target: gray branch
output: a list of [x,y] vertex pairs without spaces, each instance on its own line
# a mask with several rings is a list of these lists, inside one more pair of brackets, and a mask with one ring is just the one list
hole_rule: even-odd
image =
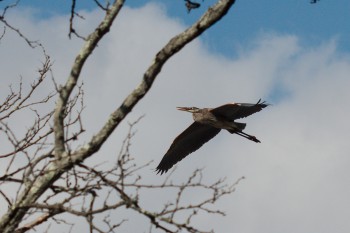
[[[69,76],[66,83],[62,86],[58,88],[59,95],[54,113],[54,122],[53,126],[54,136],[54,152],[55,160],[49,161],[40,171],[40,175],[34,176],[34,179],[26,179],[23,188],[19,194],[16,201],[10,206],[7,212],[0,220],[0,229],[5,233],[15,232],[24,218],[30,208],[35,205],[37,200],[65,173],[70,170],[90,156],[97,152],[119,124],[128,114],[138,102],[147,94],[166,61],[179,51],[186,45],[203,33],[207,29],[220,20],[228,11],[235,2],[235,0],[220,0],[213,6],[207,10],[199,20],[186,30],[173,38],[157,53],[151,64],[144,74],[141,83],[128,95],[119,108],[112,113],[104,126],[92,138],[88,143],[76,151],[68,152],[66,145],[67,139],[65,139],[65,126],[64,121],[67,115],[67,110],[72,93],[77,84],[80,74],[87,59],[96,47],[98,43],[110,29],[124,2],[123,0],[116,0],[106,12],[105,17],[97,28],[89,35],[74,62]],[[43,220],[47,218],[43,215]]]

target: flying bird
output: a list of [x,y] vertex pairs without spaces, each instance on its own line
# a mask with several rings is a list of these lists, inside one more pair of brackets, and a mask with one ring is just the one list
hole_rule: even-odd
[[247,124],[237,122],[234,120],[246,117],[260,111],[264,108],[268,106],[268,104],[259,100],[256,104],[242,103],[229,103],[216,108],[205,108],[201,109],[196,107],[177,107],[178,110],[185,111],[192,113],[194,121],[189,127],[178,136],[175,139],[157,167],[156,172],[161,174],[165,173],[175,164],[191,153],[199,149],[204,144],[217,135],[223,128],[232,134],[237,134],[257,143],[261,142],[254,136],[243,132]]
[[186,1],[185,7],[186,6],[189,14],[191,10],[194,9],[199,8],[200,6],[200,4],[199,3],[188,0],[184,0]]

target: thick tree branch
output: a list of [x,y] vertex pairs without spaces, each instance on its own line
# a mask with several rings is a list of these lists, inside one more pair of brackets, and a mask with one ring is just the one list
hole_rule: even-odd
[[84,45],[81,49],[73,64],[70,74],[66,83],[63,87],[59,88],[59,97],[56,105],[54,117],[55,146],[55,156],[60,159],[65,151],[64,140],[64,123],[66,105],[73,90],[75,88],[82,69],[87,59],[96,47],[97,44],[110,29],[114,20],[118,14],[124,3],[124,0],[117,0],[109,10],[108,10],[104,19],[96,29],[94,32],[89,35]]

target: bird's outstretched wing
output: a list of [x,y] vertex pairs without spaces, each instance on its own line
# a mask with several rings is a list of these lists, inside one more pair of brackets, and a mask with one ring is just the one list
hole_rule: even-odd
[[264,108],[268,106],[268,104],[263,101],[262,103],[260,98],[259,100],[256,104],[244,103],[234,103],[226,104],[216,108],[209,110],[216,116],[220,116],[234,120],[235,119],[243,118],[260,111]]
[[192,123],[187,129],[178,136],[177,136],[159,164],[156,169],[157,173],[162,174],[166,172],[175,164],[184,158],[191,153],[198,149],[204,144],[214,137],[219,133],[221,129],[215,128],[211,126],[202,124],[197,122]]

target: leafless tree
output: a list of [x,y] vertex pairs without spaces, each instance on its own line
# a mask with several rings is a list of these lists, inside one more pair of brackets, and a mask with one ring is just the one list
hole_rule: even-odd
[[[221,19],[225,15],[235,2],[234,0],[219,0],[204,13],[198,21],[181,33],[172,38],[154,57],[141,79],[140,83],[110,115],[103,127],[85,144],[79,142],[80,135],[84,133],[83,122],[81,118],[84,108],[84,90],[79,81],[80,75],[86,61],[111,28],[124,4],[124,0],[106,1],[105,5],[96,0],[93,0],[105,14],[104,18],[96,28],[86,37],[80,35],[74,28],[74,17],[83,17],[76,12],[74,0],[71,6],[71,16],[69,22],[69,37],[74,35],[84,40],[84,44],[78,53],[65,84],[56,84],[51,68],[53,65],[43,46],[37,41],[30,40],[17,28],[5,19],[7,11],[16,6],[19,0],[4,7],[0,19],[4,27],[0,40],[6,35],[6,30],[11,30],[17,33],[30,47],[42,49],[44,56],[42,66],[38,71],[38,76],[28,88],[21,80],[17,85],[9,87],[9,94],[0,104],[0,136],[5,139],[1,143],[12,150],[0,153],[0,161],[7,169],[0,171],[0,203],[7,203],[7,211],[0,219],[0,231],[8,233],[34,231],[45,223],[49,232],[50,225],[63,223],[74,226],[74,221],[69,222],[66,217],[84,218],[91,232],[116,232],[128,219],[122,219],[118,222],[113,222],[110,217],[113,212],[130,210],[150,220],[150,232],[155,228],[168,232],[211,232],[211,230],[199,230],[191,220],[198,214],[225,214],[214,207],[215,202],[221,197],[234,191],[235,184],[227,185],[224,179],[207,185],[202,179],[202,170],[196,170],[186,182],[176,183],[171,180],[171,173],[161,184],[146,184],[137,173],[150,164],[137,165],[134,161],[129,149],[134,132],[133,128],[138,121],[130,124],[130,128],[115,164],[108,167],[100,164],[88,165],[85,160],[96,154],[113,132],[133,108],[147,93],[167,60]],[[146,191],[169,189],[176,193],[174,200],[170,200],[159,210],[151,210],[144,208],[139,200]],[[13,117],[24,114],[32,117],[33,121],[23,134],[14,130]],[[207,190],[211,194],[193,204],[182,200],[185,190]],[[44,82],[53,82],[55,88],[40,100],[34,97]],[[45,113],[40,107],[55,104],[54,109]],[[7,190],[7,186],[16,191],[16,195]]]

